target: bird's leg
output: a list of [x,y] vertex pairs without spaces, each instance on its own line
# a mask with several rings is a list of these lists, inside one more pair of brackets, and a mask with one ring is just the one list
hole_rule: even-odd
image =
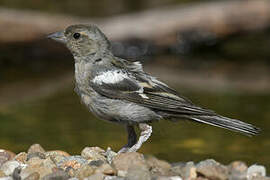
[[122,148],[121,149],[118,153],[122,153],[127,152],[135,143],[136,145],[137,137],[137,136],[133,126],[127,125],[126,127],[128,134],[128,143]]
[[142,145],[151,135],[152,131],[152,127],[149,125],[144,123],[140,123],[139,126],[140,131],[141,129],[141,133],[139,139],[136,144],[135,144],[130,148],[126,151],[129,152],[136,152]]

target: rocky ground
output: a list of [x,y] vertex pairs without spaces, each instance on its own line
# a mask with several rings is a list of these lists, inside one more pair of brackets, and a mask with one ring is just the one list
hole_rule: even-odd
[[236,161],[228,165],[223,165],[211,159],[206,160],[198,163],[191,162],[180,162],[171,164],[165,161],[156,158],[152,156],[145,156],[142,154],[134,152],[118,154],[114,152],[109,148],[106,151],[98,147],[85,147],[82,151],[80,155],[71,155],[66,152],[60,150],[46,151],[38,144],[34,144],[29,148],[27,152],[21,152],[17,154],[7,150],[0,149],[0,180],[36,180],[40,179],[45,180],[65,180],[63,179],[78,180],[84,179],[87,180],[183,180],[208,180],[206,179],[215,180],[246,180],[270,180],[270,177],[266,177],[266,172],[265,167],[257,165],[247,166],[244,162]]

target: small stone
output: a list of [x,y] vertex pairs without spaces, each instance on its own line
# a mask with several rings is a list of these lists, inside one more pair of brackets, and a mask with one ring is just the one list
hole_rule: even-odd
[[113,159],[117,154],[116,152],[112,151],[110,147],[108,147],[105,153],[106,158],[108,163],[111,164],[111,163]]
[[226,166],[222,165],[214,160],[210,159],[208,160],[202,161],[196,165],[197,173],[199,173],[203,175],[205,177],[211,179],[215,179],[226,180],[228,177],[228,170]]
[[130,167],[128,170],[128,172],[126,176],[126,180],[151,180],[150,172],[149,171],[145,169],[140,167],[141,166],[137,166],[133,167]]
[[127,172],[129,168],[134,167],[141,167],[141,169],[149,170],[147,169],[149,169],[143,156],[143,155],[136,152],[130,152],[126,153],[122,153],[115,156],[112,162],[113,167],[118,171],[118,175],[120,170],[121,174],[122,173],[121,175],[125,174],[125,172]]
[[21,180],[20,174],[21,170],[21,169],[22,168],[19,167],[15,168],[12,174],[12,178],[15,180]]
[[[22,179],[26,178],[27,177],[33,173],[35,172],[39,173],[40,178],[41,178],[53,172],[53,169],[49,168],[50,167],[45,167],[42,161],[43,161],[45,160],[41,160],[38,158],[33,158],[28,161],[28,162],[33,161],[25,168],[23,168],[20,174]],[[37,159],[34,161],[32,160]]]
[[[179,176],[172,176],[168,177],[164,176],[160,176],[155,179],[156,180],[181,180],[183,179]],[[188,179],[186,180],[190,180],[192,179]]]
[[6,162],[14,158],[15,157],[15,153],[12,152],[7,150],[1,149],[0,150],[0,167]]
[[38,152],[32,152],[27,154],[27,157],[26,161],[27,161],[32,158],[35,157],[37,157],[41,159],[46,159],[46,155],[44,153]]
[[12,177],[8,176],[6,177],[1,177],[0,180],[13,180]]
[[54,172],[47,175],[40,179],[45,180],[66,180],[70,178],[70,177],[66,172],[62,171],[56,171],[58,172]]
[[90,166],[86,164],[87,165],[83,165],[80,169],[79,168],[75,175],[78,179],[83,179],[92,175],[93,173],[94,175],[94,169]]
[[20,163],[18,161],[12,160],[10,161],[8,161],[3,164],[0,169],[1,170],[3,171],[5,175],[9,176],[12,175],[12,174],[15,169],[16,168],[20,166]]
[[31,174],[24,179],[25,180],[39,180],[40,176],[38,172],[35,172]]
[[32,166],[39,166],[43,163],[43,159],[41,159],[38,157],[34,157],[30,159],[25,163],[31,167]]
[[54,150],[52,151],[48,151],[44,154],[46,154],[46,156],[51,156],[60,155],[65,157],[69,157],[70,155],[70,154],[64,151],[58,150]]
[[168,162],[161,160],[160,160],[153,156],[149,156],[151,157],[146,158],[146,161],[151,170],[152,173],[155,174],[162,176],[165,176],[170,175],[170,170],[171,166]]
[[72,177],[72,178],[67,179],[69,180],[80,180],[78,178]]
[[47,159],[43,160],[42,165],[43,166],[46,168],[51,169],[53,169],[57,167],[56,164],[49,158],[45,158]]
[[181,176],[184,179],[193,179],[197,177],[196,168],[193,162],[189,162],[185,163],[179,163],[174,165],[171,169],[172,172],[176,174]]
[[125,178],[117,176],[107,176],[103,179],[106,180],[125,180]]
[[100,173],[99,173],[92,175],[86,178],[83,179],[85,180],[104,180],[104,175]]
[[242,180],[246,179],[247,173],[247,169],[248,169],[247,165],[243,162],[239,161],[235,161],[231,163],[228,167],[230,173],[229,178],[230,179],[238,180]]
[[13,159],[17,161],[25,164],[27,159],[27,153],[23,152],[22,152],[18,154],[14,157],[15,158]]
[[31,153],[40,152],[41,153],[45,153],[45,151],[41,145],[39,144],[35,144],[31,145],[27,152],[29,153],[27,154]]
[[98,147],[86,147],[82,150],[81,155],[82,157],[88,160],[99,160],[106,161],[105,155],[105,151],[102,149]]
[[61,168],[65,170],[66,168],[71,167],[76,170],[80,168],[81,168],[82,165],[87,164],[87,162],[83,157],[79,156],[71,156],[67,157],[63,157],[65,158],[63,159],[57,163],[57,167]]
[[95,173],[102,173],[106,175],[112,175],[110,176],[115,175],[116,175],[116,170],[112,168],[109,164],[105,163],[107,164],[103,164],[95,170]]
[[103,163],[104,165],[104,161],[100,160],[92,160],[94,161],[90,161],[89,165],[92,166],[98,167],[102,165]]
[[6,176],[4,172],[1,170],[0,171],[0,177],[2,177]]
[[258,165],[254,165],[250,166],[247,170],[247,175],[248,179],[250,179],[254,177],[261,177],[259,176],[263,177],[266,176],[266,170],[264,166]]

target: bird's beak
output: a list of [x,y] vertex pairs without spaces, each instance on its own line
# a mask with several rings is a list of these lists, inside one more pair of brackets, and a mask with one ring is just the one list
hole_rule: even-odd
[[51,34],[46,37],[62,43],[66,43],[66,38],[64,34],[64,31],[58,31],[60,32],[56,32]]

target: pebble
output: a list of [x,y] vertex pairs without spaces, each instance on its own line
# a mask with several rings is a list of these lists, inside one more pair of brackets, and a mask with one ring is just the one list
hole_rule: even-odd
[[103,179],[106,180],[125,180],[125,178],[117,176],[107,176]]
[[104,176],[105,177],[103,174],[99,173],[97,174],[95,174],[90,176],[86,178],[83,179],[85,180],[104,180]]
[[87,164],[84,165],[79,169],[78,170],[75,174],[75,176],[79,179],[83,179],[83,178],[91,176],[93,173],[94,175],[94,169],[92,167]]
[[25,152],[21,152],[15,156],[14,159],[15,160],[17,161],[25,164],[27,159],[27,153]]
[[45,151],[43,147],[39,144],[34,144],[30,146],[27,152],[28,154],[31,153],[37,153],[35,152],[45,153]]
[[130,167],[127,172],[126,179],[127,180],[151,180],[151,176],[149,171],[146,169],[142,168],[139,166],[133,166],[135,167]]
[[266,175],[266,170],[264,166],[258,165],[255,164],[255,165],[250,166],[247,170],[247,175],[248,179],[251,179],[253,177],[261,177]]
[[55,164],[57,164],[57,167],[61,168],[65,170],[66,168],[71,167],[76,170],[80,168],[83,165],[88,163],[88,161],[81,156],[75,155],[77,156],[71,156],[65,157]]
[[212,159],[207,159],[209,160],[202,161],[196,165],[196,171],[201,174],[205,177],[207,178],[214,179],[224,180],[228,179],[228,170],[226,166],[222,165],[214,160]]
[[3,164],[0,169],[3,173],[7,176],[11,175],[15,169],[16,168],[20,166],[20,163],[18,161],[12,160],[10,161],[8,161]]
[[119,154],[113,158],[112,163],[113,167],[118,171],[118,175],[120,170],[120,176],[124,175],[128,170],[129,168],[134,167],[136,166],[141,168],[142,169],[148,170],[149,168],[147,164],[146,165],[146,160],[145,160],[143,155],[136,152],[130,152],[126,153],[123,153]]
[[57,150],[44,152],[46,151],[39,145],[35,144],[30,147],[27,152],[22,152],[16,155],[10,151],[4,150],[0,150],[0,176],[0,180],[59,180],[131,180],[214,180],[269,180],[270,178],[266,176],[266,170],[264,166],[258,165],[247,166],[244,162],[238,161],[233,162],[226,166],[219,163],[214,160],[208,160],[202,161],[195,165],[194,162],[183,162],[171,164],[152,156],[145,156],[142,154],[136,152],[116,154],[109,147],[106,152],[102,149],[97,147],[88,147],[84,148],[80,155],[71,155],[64,151]]
[[95,169],[95,173],[102,173],[106,175],[112,175],[110,176],[116,175],[116,170],[109,165],[110,164],[105,163]]
[[82,157],[88,160],[99,160],[106,161],[106,160],[105,156],[106,154],[105,150],[102,149],[98,147],[86,147],[82,150],[81,155]]
[[153,156],[149,156],[146,158],[146,162],[149,167],[150,168],[152,173],[157,174],[161,176],[165,176],[170,175],[171,164],[168,163],[168,162],[161,160],[160,160]]
[[[156,180],[181,180],[183,179],[179,176],[169,176],[171,177],[159,176],[161,177],[157,177]],[[188,180],[192,180],[190,179],[185,179]],[[197,179],[196,178],[196,180],[197,180]]]
[[6,161],[10,160],[15,157],[15,154],[13,152],[2,149],[0,149],[0,168]]
[[186,163],[178,163],[174,164],[174,165],[171,169],[172,172],[176,174],[181,176],[184,179],[195,179],[197,176],[196,168],[193,162],[188,162]]
[[70,178],[70,177],[66,172],[62,171],[58,171],[56,172],[55,172],[48,174],[42,178],[40,179],[43,180],[66,180]]
[[0,180],[13,180],[12,177],[8,176],[6,177],[1,177]]
[[247,171],[248,167],[247,166],[244,162],[239,161],[235,161],[233,162],[228,166],[229,172],[230,170],[229,179],[238,180],[242,180],[246,179],[247,175]]
[[25,180],[39,180],[40,176],[38,172],[35,172],[31,174],[24,179]]

